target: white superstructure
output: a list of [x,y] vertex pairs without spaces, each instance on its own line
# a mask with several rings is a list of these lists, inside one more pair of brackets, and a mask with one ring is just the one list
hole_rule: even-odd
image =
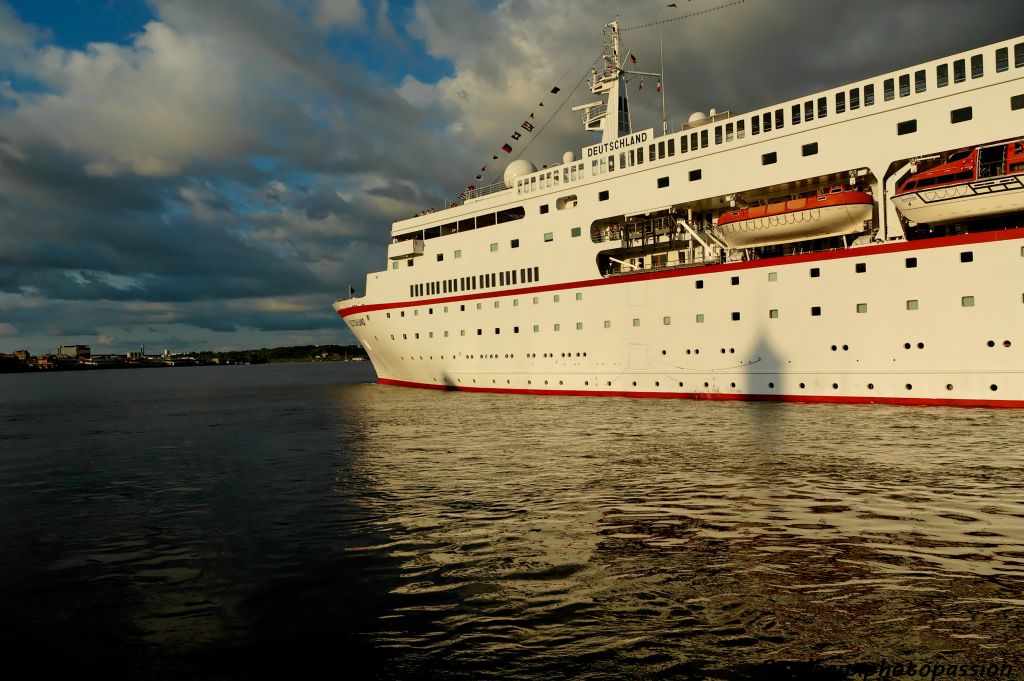
[[[580,107],[586,128],[602,132],[602,141],[539,171],[526,161],[514,161],[501,184],[472,192],[461,205],[394,224],[387,269],[368,275],[364,296],[337,301],[334,306],[370,356],[381,382],[421,387],[556,394],[1024,406],[1024,199],[1002,199],[998,210],[928,225],[901,214],[893,198],[902,182],[979,147],[1012,144],[1024,134],[1024,38],[1002,42],[746,113],[697,116],[669,134],[631,130],[616,21],[606,27],[607,53],[590,86],[603,100]],[[777,242],[773,239],[726,239],[715,223],[723,213],[784,202],[802,205],[840,186],[870,195],[874,204],[846,211],[854,225],[822,233],[820,220],[805,219],[810,231],[783,229],[787,242],[756,248],[729,248],[729,244]],[[1016,169],[1008,162],[993,177],[1015,178]]]

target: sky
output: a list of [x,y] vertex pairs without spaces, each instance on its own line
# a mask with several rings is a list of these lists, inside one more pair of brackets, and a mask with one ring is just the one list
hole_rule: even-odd
[[[0,0],[0,351],[53,352],[60,344],[87,344],[96,355],[138,349],[178,352],[354,342],[330,304],[353,286],[361,292],[367,272],[383,270],[391,222],[452,201],[465,187],[497,180],[509,160],[521,154],[541,166],[596,141],[569,110],[593,98],[586,87],[575,88],[599,54],[602,25],[620,14],[624,44],[637,55],[637,69],[658,71],[659,31],[664,49],[666,106],[674,130],[694,111],[745,111],[1024,33],[1024,4],[1016,0],[750,0],[696,16],[730,0],[653,1],[467,0]],[[659,128],[661,100],[648,76],[644,90],[630,90],[634,129]],[[500,148],[517,129],[523,135],[509,156]],[[532,113],[535,129],[527,134],[519,126]]]

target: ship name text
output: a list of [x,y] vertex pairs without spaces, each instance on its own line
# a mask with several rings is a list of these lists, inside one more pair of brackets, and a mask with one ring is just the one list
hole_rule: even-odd
[[653,137],[653,127],[649,129],[616,139],[610,142],[594,145],[586,148],[585,156],[589,158],[644,143]]

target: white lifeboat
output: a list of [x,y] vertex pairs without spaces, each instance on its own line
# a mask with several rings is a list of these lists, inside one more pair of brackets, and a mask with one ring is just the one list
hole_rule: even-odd
[[936,224],[1024,210],[1024,144],[1020,141],[981,147],[953,154],[946,163],[912,175],[899,186],[893,198],[894,205],[906,219],[916,223]]
[[865,222],[871,219],[874,203],[871,195],[860,191],[834,187],[828,193],[731,211],[721,214],[718,219],[716,230],[730,248],[744,248],[768,246],[792,242],[850,234],[863,231]]

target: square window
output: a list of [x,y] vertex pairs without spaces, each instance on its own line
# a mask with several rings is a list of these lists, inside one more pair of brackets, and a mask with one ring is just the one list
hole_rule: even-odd
[[769,318],[774,319],[778,318],[779,316],[779,310],[777,309],[770,309],[769,312]]
[[477,329],[477,336],[482,335],[482,329]]
[[494,301],[493,305],[495,309],[500,307],[500,301]]
[[495,335],[500,335],[500,328],[495,328]]
[[911,299],[906,301],[906,309],[910,311],[919,310],[919,301],[915,299]]
[[811,309],[811,315],[814,316],[821,316],[821,308],[818,306],[813,306]]
[[665,188],[669,186],[669,177],[662,177],[657,179],[657,188]]
[[806,157],[809,156],[816,155],[818,152],[818,142],[815,142],[802,145],[802,156]]
[[810,269],[810,277],[815,278],[821,277],[820,276],[820,268],[815,267]]
[[775,164],[777,161],[777,152],[770,152],[768,153],[762,154],[762,165],[766,165]]
[[1011,105],[1011,110],[1017,110],[1024,109],[1024,95],[1016,95],[1011,97],[1010,101]]
[[555,294],[553,297],[553,301],[556,303],[560,302],[560,296],[559,294]]
[[866,271],[866,263],[856,263],[855,266],[855,272],[858,273],[865,273]]
[[478,310],[482,309],[482,303],[478,302],[476,305],[476,309]]
[[560,331],[560,324],[556,323],[553,327],[553,330],[557,332],[558,331]]
[[770,282],[774,282],[778,280],[777,272],[769,272],[768,275],[768,281]]
[[862,314],[867,312],[867,304],[865,303],[859,303],[856,305],[856,309],[857,313]]
[[544,204],[540,206],[539,210],[540,214],[547,214],[549,211],[549,206],[548,204]]
[[498,250],[498,243],[495,242],[490,244],[490,251],[493,252],[497,252]]
[[952,110],[950,113],[950,122],[953,124],[972,120],[973,116],[973,111],[971,106],[970,106]]
[[739,321],[740,319],[740,312],[732,312],[731,315],[731,319],[734,321]]
[[731,279],[731,285],[735,286],[740,284],[740,277],[738,276],[732,276]]
[[436,256],[436,260],[439,261],[443,261],[444,257],[443,253],[437,253]]
[[465,336],[466,334],[465,330],[460,330],[460,336]]
[[519,305],[519,300],[517,299],[513,299],[512,303],[514,307],[520,306]]
[[897,130],[898,135],[910,134],[917,131],[917,122],[915,118],[911,120],[905,121],[898,123]]
[[963,307],[973,307],[975,304],[975,300],[974,296],[963,296],[961,301]]
[[632,321],[632,325],[635,327],[639,327],[640,325],[640,319],[635,317]]
[[539,332],[539,325],[535,325],[537,324],[533,325],[533,332]]
[[973,262],[973,251],[965,251],[960,253],[960,262],[965,263]]
[[532,298],[532,303],[535,305],[539,303],[539,297],[536,296]]
[[510,247],[513,248],[518,248],[520,244],[520,243],[519,239],[512,239],[510,242]]
[[549,242],[553,241],[553,232],[549,232],[544,234],[543,239],[544,237],[544,242]]
[[671,318],[670,316],[667,316],[663,317],[663,325],[671,325]]
[[516,326],[514,328],[514,333],[517,334],[519,333],[519,328],[520,327]]
[[909,257],[905,259],[905,268],[916,268],[918,263],[916,257]]
[[600,190],[598,197],[600,202],[601,201],[605,201],[609,199],[609,191],[607,190],[603,190],[601,192]]
[[393,261],[392,264],[392,269],[398,269],[399,263],[398,261]]
[[581,227],[573,227],[571,230],[571,237],[580,237],[581,235]]
[[702,173],[700,169],[690,170],[688,176],[690,181],[697,181],[702,179]]
[[[696,280],[695,283],[695,288],[697,289],[701,289],[705,286],[703,280]],[[1024,253],[1021,254],[1024,255]]]
[[696,323],[704,323],[704,313],[700,313],[696,315]]
[[576,329],[578,330],[582,330],[583,328],[583,323],[581,322],[577,322],[576,325]]
[[582,300],[583,295],[582,292],[577,292],[575,295],[575,299],[578,301]]
[[456,250],[454,253],[454,258],[458,259],[461,258],[462,252],[461,254],[461,250]]
[[447,331],[444,331],[444,337],[449,337],[449,331],[445,330]]
[[611,324],[610,320],[605,320],[603,324],[605,329],[610,328],[611,328]]

